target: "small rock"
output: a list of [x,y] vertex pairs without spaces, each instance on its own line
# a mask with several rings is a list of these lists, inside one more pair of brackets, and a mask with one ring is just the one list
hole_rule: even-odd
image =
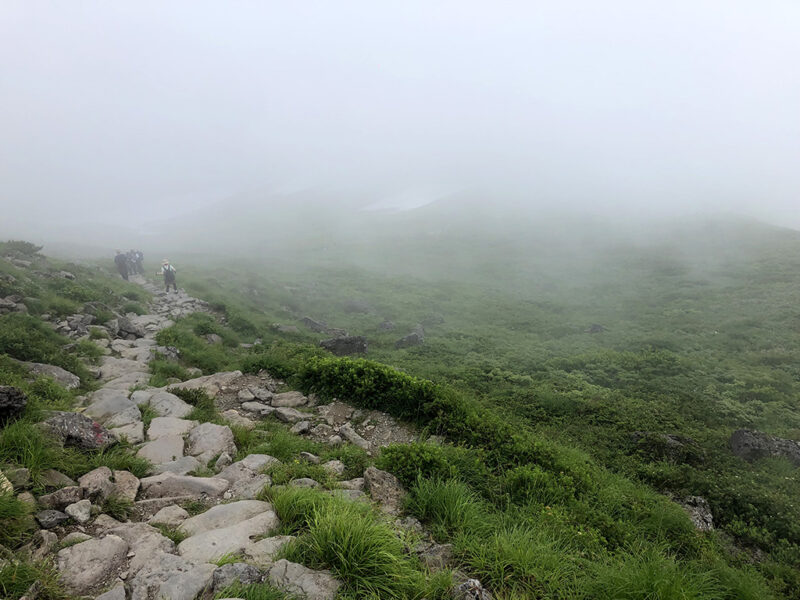
[[702,531],[710,531],[714,530],[713,517],[709,503],[705,498],[698,496],[690,496],[677,501],[689,515],[690,519],[697,530]]
[[77,484],[71,478],[53,469],[48,469],[43,471],[40,477],[41,483],[48,488],[59,488],[67,486],[74,486]]
[[307,416],[293,408],[282,407],[275,409],[273,414],[281,421],[287,423],[295,423],[304,419]]
[[79,531],[75,531],[65,536],[60,542],[64,545],[71,545],[92,539],[93,538],[89,535]]
[[215,462],[215,469],[220,470],[232,464],[232,458],[227,452],[223,452],[218,458]]
[[190,516],[188,512],[178,505],[171,505],[161,509],[152,517],[148,521],[149,524],[154,525],[178,526]]
[[338,484],[339,487],[343,489],[347,489],[363,491],[365,488],[365,481],[363,477],[360,477],[349,480],[341,481]]
[[317,488],[322,487],[320,483],[310,478],[298,478],[290,481],[288,485],[292,487],[307,488]]
[[114,484],[111,480],[113,475],[111,470],[105,466],[101,466],[85,474],[79,478],[78,483],[83,492],[84,497],[97,501],[102,501],[110,497],[114,489]]
[[308,421],[300,421],[291,427],[290,432],[296,435],[301,435],[307,433],[311,428],[311,423]]
[[36,500],[32,493],[28,492],[23,492],[17,495],[18,500],[24,503],[32,508],[36,508]]
[[245,388],[238,391],[237,398],[242,402],[246,402],[255,400],[255,396],[249,389]]
[[250,401],[242,403],[241,408],[246,411],[259,414],[262,416],[266,416],[271,414],[275,412],[275,409],[272,407],[259,402]]
[[320,458],[312,453],[303,451],[304,452],[300,452],[299,457],[300,459],[313,464],[320,464]]
[[332,446],[336,447],[341,445],[345,442],[344,441],[341,436],[337,435],[333,435],[328,438],[327,443]]
[[36,520],[37,520],[43,529],[50,529],[59,526],[69,519],[68,515],[56,510],[43,510],[35,515]]
[[83,498],[83,490],[79,487],[74,485],[61,488],[49,494],[40,496],[38,500],[40,505],[44,508],[61,510],[70,504],[77,502]]
[[281,559],[271,567],[268,574],[269,582],[273,585],[289,593],[311,600],[334,600],[341,584],[332,575],[329,571],[315,571],[297,563],[292,563],[285,559]]
[[252,566],[245,563],[230,563],[222,566],[215,571],[213,576],[212,591],[216,592],[220,592],[232,584],[237,582],[244,585],[259,583],[261,579],[261,574],[259,570]]
[[486,590],[483,587],[479,580],[475,579],[469,579],[457,585],[453,589],[453,600],[492,600],[491,594]]
[[339,428],[339,435],[359,447],[367,451],[371,449],[371,444],[357,433],[349,423],[347,423]]
[[272,406],[277,408],[282,407],[294,408],[308,404],[308,398],[298,391],[291,391],[274,395],[271,402]]
[[57,543],[58,539],[55,533],[45,530],[38,530],[33,536],[31,542],[25,545],[21,550],[21,552],[30,556],[35,561],[45,559],[51,552]]
[[10,483],[17,489],[28,487],[31,483],[30,471],[26,468],[13,468],[11,469],[7,469],[4,473]]
[[117,470],[113,472],[114,478],[114,486],[112,494],[114,497],[126,499],[132,502],[135,501],[140,485],[139,479],[128,471]]
[[189,456],[185,456],[176,460],[156,465],[153,470],[154,475],[157,475],[168,472],[178,475],[185,475],[198,469],[202,468],[203,465],[194,457]]
[[330,460],[322,465],[325,470],[333,476],[338,477],[343,475],[346,468],[343,462],[336,460]]
[[65,513],[79,524],[87,524],[91,518],[91,512],[92,504],[87,498],[76,503],[68,505],[65,509]]
[[256,427],[256,423],[250,419],[243,416],[234,409],[230,409],[223,412],[222,415],[231,425],[243,428],[244,429],[251,430]]
[[109,433],[118,441],[126,441],[131,444],[138,444],[144,441],[144,425],[141,421],[127,425],[126,425],[109,429]]

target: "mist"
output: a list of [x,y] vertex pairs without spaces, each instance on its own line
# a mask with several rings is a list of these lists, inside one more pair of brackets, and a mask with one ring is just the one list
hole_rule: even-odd
[[[323,3],[203,2],[71,2],[5,1],[0,12],[0,202],[3,214],[0,235],[107,247],[139,245],[157,240],[164,246],[203,245],[211,238],[235,239],[239,222],[250,221],[251,237],[273,238],[276,223],[313,238],[345,223],[361,222],[361,214],[416,209],[444,201],[455,213],[479,209],[504,217],[523,213],[531,218],[559,211],[614,223],[722,213],[750,216],[781,226],[798,227],[800,135],[799,6],[796,2],[675,2],[662,5],[637,2],[486,3],[476,2],[409,2],[394,6],[364,2]],[[213,235],[216,227],[233,231],[230,237]],[[327,215],[314,224],[308,216],[315,213]]]

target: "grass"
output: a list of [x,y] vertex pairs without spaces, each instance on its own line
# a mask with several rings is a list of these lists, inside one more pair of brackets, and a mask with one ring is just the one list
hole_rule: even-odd
[[17,600],[26,594],[33,584],[37,584],[38,590],[35,598],[42,600],[70,600],[70,597],[59,582],[57,573],[50,562],[35,563],[23,561],[7,563],[0,567],[0,597],[9,600]]
[[128,520],[133,512],[135,505],[130,499],[114,496],[110,496],[102,503],[101,512],[109,515],[115,519],[123,522]]
[[4,546],[8,548],[16,548],[35,528],[35,524],[31,517],[31,511],[30,507],[16,498],[13,493],[4,493],[0,492],[0,523],[2,523],[2,527],[0,527],[0,546]]
[[216,593],[214,599],[234,598],[238,598],[242,600],[293,600],[294,597],[267,584],[253,584],[245,585],[237,582]]
[[290,483],[292,480],[302,478],[311,478],[319,483],[324,487],[329,488],[333,487],[334,479],[329,472],[320,465],[313,464],[306,461],[296,459],[290,462],[275,463],[271,465],[266,469],[266,473],[270,476],[274,485],[284,485]]
[[426,587],[425,577],[414,560],[406,553],[403,543],[391,527],[377,518],[369,506],[362,503],[348,502],[335,497],[323,497],[320,492],[305,490],[299,494],[288,490],[276,494],[273,501],[281,521],[287,526],[302,526],[301,535],[281,551],[286,559],[316,568],[329,568],[345,587],[345,593],[358,597],[401,598],[420,597]]
[[[176,545],[189,537],[189,534],[180,528],[180,526],[172,526],[161,524],[156,524],[155,527],[166,537],[175,543]],[[203,512],[203,510],[199,510],[196,514]],[[191,515],[191,511],[188,511]]]
[[193,389],[189,390],[178,388],[169,388],[167,391],[176,395],[186,402],[194,407],[185,419],[198,421],[202,423],[209,422],[220,424],[224,424],[224,420],[217,409],[213,399],[203,389]]

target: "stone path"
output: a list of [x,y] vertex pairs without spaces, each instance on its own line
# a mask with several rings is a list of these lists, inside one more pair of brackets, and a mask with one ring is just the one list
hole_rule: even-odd
[[[112,340],[99,340],[106,354],[101,359],[98,376],[103,386],[86,398],[81,413],[63,413],[50,423],[55,434],[82,440],[83,447],[100,447],[112,437],[135,444],[137,454],[153,463],[152,474],[140,480],[127,472],[100,467],[37,501],[43,509],[36,517],[44,529],[31,550],[44,555],[58,543],[78,542],[57,551],[56,563],[63,582],[73,594],[105,600],[193,600],[203,591],[219,592],[236,577],[246,582],[267,581],[303,599],[322,600],[334,598],[340,585],[329,572],[312,570],[285,560],[274,561],[275,553],[292,538],[276,535],[280,522],[271,505],[256,498],[261,490],[273,482],[264,470],[280,461],[265,454],[252,454],[234,462],[238,452],[231,427],[188,419],[193,407],[165,388],[150,388],[148,363],[158,352],[168,355],[174,350],[158,346],[154,336],[177,319],[197,311],[208,311],[208,304],[183,292],[168,294],[141,280],[141,284],[153,294],[152,314],[122,317],[109,327]],[[229,424],[252,429],[258,420],[273,416],[293,432],[330,445],[352,443],[371,453],[389,443],[414,441],[416,432],[377,411],[359,411],[340,401],[320,406],[315,398],[294,391],[279,393],[283,384],[264,373],[249,376],[236,371],[198,377],[169,388],[204,389],[216,402]],[[361,502],[369,494],[389,516],[399,515],[404,491],[394,476],[370,466],[362,477],[338,483],[342,495]],[[133,522],[120,522],[105,514],[95,516],[110,498],[133,502]],[[333,480],[341,479],[346,467],[338,460],[322,464]],[[242,562],[218,567],[213,562],[230,555],[242,556]],[[183,540],[176,544],[158,527],[179,532]],[[207,510],[191,517],[183,507],[189,503]],[[298,479],[288,485],[319,487],[312,479]],[[419,553],[440,556],[442,552],[428,543]],[[404,524],[421,531],[421,524],[410,518]],[[156,415],[146,427],[141,411]],[[301,459],[319,463],[319,458],[307,453]]]

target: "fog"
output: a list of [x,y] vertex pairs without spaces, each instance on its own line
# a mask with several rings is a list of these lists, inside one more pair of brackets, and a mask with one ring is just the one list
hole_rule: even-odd
[[[307,217],[319,207],[346,220],[360,209],[409,209],[445,199],[452,210],[526,208],[533,214],[557,209],[616,221],[723,212],[746,215],[800,229],[800,68],[800,4],[795,1],[563,2],[204,2],[200,1],[54,2],[4,0],[0,6],[0,236],[130,246],[190,225],[212,237],[212,226],[260,207],[252,232],[271,230],[270,210],[301,205]],[[333,221],[319,218],[312,226],[321,232]]]

